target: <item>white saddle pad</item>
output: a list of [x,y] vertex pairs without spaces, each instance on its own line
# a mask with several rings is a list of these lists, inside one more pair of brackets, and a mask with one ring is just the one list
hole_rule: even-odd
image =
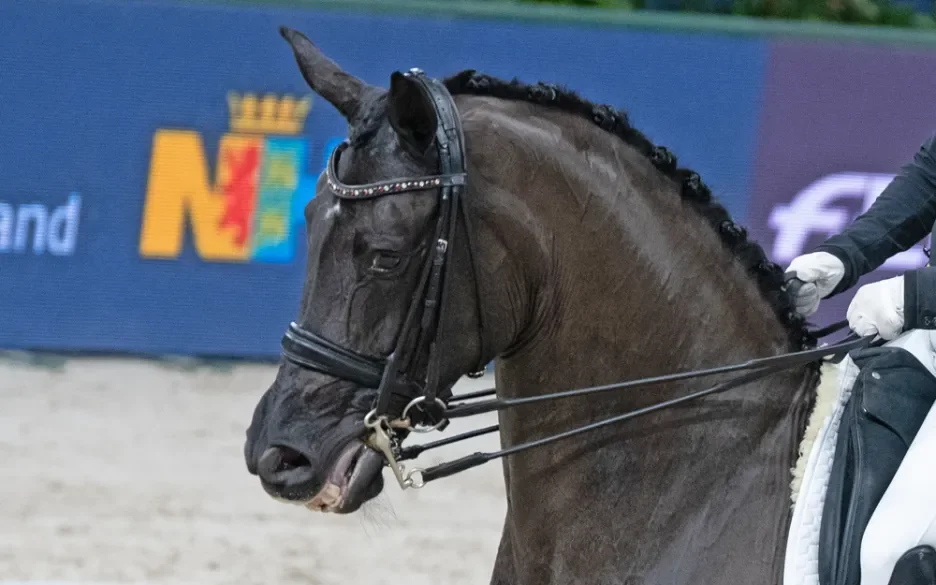
[[[818,548],[822,511],[831,470],[841,417],[860,369],[847,356],[839,365],[839,382],[830,414],[825,416],[808,455],[801,483],[795,494],[795,503],[785,557],[783,585],[819,585],[818,572]],[[822,406],[818,397],[816,409]]]
[[[822,513],[842,414],[860,369],[847,356],[838,366],[839,381],[836,394],[832,399],[831,412],[825,415],[806,460],[799,488],[794,487],[794,508],[785,556],[783,585],[819,585],[818,574],[818,547]],[[911,330],[884,345],[891,347],[902,347],[916,357],[932,375],[936,376],[936,365],[933,358],[933,349],[936,344],[936,331]],[[828,398],[821,396],[821,391],[816,403],[817,415],[822,407],[828,408]],[[899,473],[912,473],[902,468]],[[936,406],[932,412],[936,418]],[[813,420],[811,426],[817,423]]]

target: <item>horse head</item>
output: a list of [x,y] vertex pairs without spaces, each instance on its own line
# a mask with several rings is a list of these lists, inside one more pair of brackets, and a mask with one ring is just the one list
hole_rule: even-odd
[[[465,246],[448,219],[457,210],[437,196],[440,190],[462,189],[465,173],[440,171],[439,146],[459,148],[459,137],[447,138],[424,80],[411,74],[392,73],[388,90],[376,88],[341,70],[300,33],[284,28],[281,32],[292,47],[301,73],[315,91],[335,106],[349,122],[348,140],[336,149],[305,210],[308,244],[307,274],[299,313],[286,341],[296,349],[296,360],[283,362],[275,381],[259,404],[249,431],[246,453],[249,470],[259,475],[265,489],[274,497],[303,502],[312,508],[347,513],[381,491],[382,455],[364,445],[364,421],[387,374],[383,387],[396,417],[422,391],[430,367],[434,367],[432,386],[444,396],[462,373],[492,356],[481,356],[476,317],[477,304]],[[434,346],[433,356],[445,356],[430,363],[422,352],[435,338],[440,306],[425,307],[426,294],[445,304],[445,347]],[[453,235],[461,246],[446,249]]]

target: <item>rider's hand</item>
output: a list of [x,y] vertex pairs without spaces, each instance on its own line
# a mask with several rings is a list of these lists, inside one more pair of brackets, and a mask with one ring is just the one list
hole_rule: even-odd
[[826,252],[816,252],[795,257],[785,272],[794,274],[797,278],[805,283],[798,290],[794,299],[796,311],[803,316],[809,316],[817,311],[820,300],[833,291],[845,274],[844,263],[835,256]]
[[865,336],[877,334],[885,340],[891,340],[897,337],[903,330],[905,321],[904,316],[904,278],[902,275],[888,279],[867,284],[859,288],[850,304],[846,315],[851,329],[860,335]]

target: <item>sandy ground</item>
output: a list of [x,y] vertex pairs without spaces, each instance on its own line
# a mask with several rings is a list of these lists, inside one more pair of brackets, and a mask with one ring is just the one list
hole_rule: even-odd
[[[0,544],[0,584],[22,581],[63,581],[88,584],[247,585],[487,584],[506,508],[500,464],[493,463],[430,484],[421,491],[403,491],[389,481],[384,494],[361,513],[346,517],[320,515],[271,500],[262,490],[257,479],[246,472],[242,456],[244,436],[254,405],[275,374],[272,365],[188,367],[131,359],[74,359],[52,368],[0,359]],[[423,455],[421,463],[498,446],[495,436]],[[457,391],[491,386],[492,379],[464,380]],[[452,426],[453,431],[474,424],[492,424],[492,416]]]
[[[256,401],[273,378],[274,368],[268,365],[211,365],[173,364],[131,359],[81,359],[36,365],[0,358],[0,543],[0,585],[24,582],[53,581],[72,584],[257,585],[434,585],[487,584],[505,512],[500,464],[496,462],[428,485],[425,489],[401,492],[386,469],[387,490],[358,514],[344,517],[317,514],[273,501],[246,471],[242,457],[244,433]],[[491,436],[422,456],[423,465],[477,450],[497,449],[497,438]],[[456,391],[468,391],[493,385],[490,378],[461,381]],[[494,423],[493,415],[472,422],[455,421],[452,431]],[[822,386],[832,390],[836,376],[828,375]]]

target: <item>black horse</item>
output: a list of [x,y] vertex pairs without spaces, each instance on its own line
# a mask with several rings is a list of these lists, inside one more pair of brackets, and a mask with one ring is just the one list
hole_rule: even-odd
[[[501,443],[507,448],[679,397],[727,378],[683,379],[637,390],[583,394],[543,403],[533,399],[546,393],[731,363],[811,348],[816,342],[791,308],[782,273],[730,218],[695,172],[679,167],[675,158],[631,126],[625,114],[557,86],[503,81],[468,70],[437,83],[419,72],[391,74],[389,90],[371,86],[340,69],[300,33],[283,28],[305,80],[349,121],[348,142],[336,151],[305,211],[309,254],[299,314],[283,340],[287,358],[256,409],[245,447],[246,464],[270,495],[318,510],[350,514],[383,489],[382,466],[397,468],[401,440],[415,425],[443,427],[450,413],[450,389],[460,377],[495,359],[498,400],[531,399],[499,413]],[[790,476],[820,376],[813,362],[773,372],[743,386],[515,453],[503,459],[508,509],[492,583],[779,584],[790,515]],[[435,478],[465,468],[467,464],[437,469]],[[404,486],[433,478],[399,475]]]

